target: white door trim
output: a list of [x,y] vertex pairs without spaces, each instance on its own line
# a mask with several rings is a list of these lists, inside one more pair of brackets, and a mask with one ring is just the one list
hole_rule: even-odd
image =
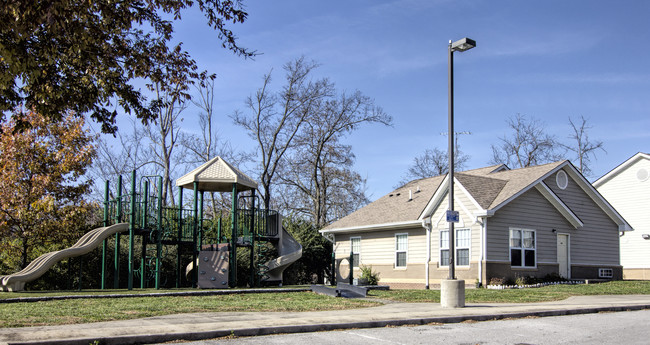
[[[556,245],[557,250],[556,254],[557,260],[559,267],[558,266],[560,276],[561,276],[567,279],[571,279],[571,266],[570,243],[570,234],[566,233],[557,233]],[[560,239],[563,235],[566,239],[565,248],[566,246],[566,258],[564,263],[566,266],[565,270],[562,269],[563,262],[560,261],[561,258],[560,253]]]

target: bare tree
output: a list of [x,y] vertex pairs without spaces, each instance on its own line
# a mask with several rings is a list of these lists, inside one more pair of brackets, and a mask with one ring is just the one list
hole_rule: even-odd
[[[407,172],[397,186],[400,186],[415,179],[419,179],[442,175],[447,173],[449,169],[449,161],[447,152],[446,152],[434,147],[433,149],[426,149],[421,155],[417,156],[413,159],[413,164],[408,168]],[[454,164],[455,170],[464,170],[470,158],[470,156],[460,151],[456,144],[456,151],[454,157],[455,161]]]
[[[362,184],[363,180],[353,169],[354,157],[349,146],[339,143],[343,138],[364,124],[378,123],[389,126],[392,124],[392,118],[375,105],[373,100],[358,91],[350,95],[342,94],[337,98],[329,97],[320,102],[303,127],[297,139],[292,158],[288,163],[289,169],[282,170],[281,178],[285,186],[293,188],[301,194],[302,203],[288,203],[287,208],[299,210],[308,216],[318,229],[342,214],[346,214],[355,210],[348,207],[368,198],[356,187],[350,189],[350,183]],[[343,199],[356,200],[351,204],[345,203]],[[346,181],[337,177],[345,175]],[[335,205],[346,205],[342,208]]]
[[587,131],[593,127],[587,125],[587,120],[581,115],[581,122],[578,127],[570,117],[569,122],[573,132],[568,138],[572,140],[573,144],[566,145],[562,144],[563,147],[572,152],[575,153],[579,167],[579,171],[585,175],[589,175],[591,172],[589,165],[591,158],[595,158],[595,154],[598,149],[605,151],[602,141],[598,141],[592,142],[589,138]]
[[[180,141],[182,150],[181,161],[185,164],[194,167],[204,163],[218,156],[235,165],[238,166],[250,160],[250,155],[242,152],[235,152],[229,141],[222,139],[217,128],[216,115],[214,111],[214,100],[215,94],[214,89],[215,83],[214,78],[209,78],[203,83],[196,85],[196,95],[192,102],[199,110],[198,114],[199,134],[187,134],[182,137]],[[212,192],[209,196],[211,203],[211,207],[205,211],[209,214],[212,213],[213,217],[220,210],[227,209],[230,202],[229,196],[226,196],[221,193]]]
[[131,132],[117,131],[115,138],[99,138],[97,148],[97,157],[90,168],[88,173],[94,183],[93,188],[93,192],[96,199],[104,199],[104,181],[111,181],[110,189],[111,198],[114,197],[115,182],[118,176],[123,176],[124,180],[123,185],[127,187],[130,183],[130,171],[137,170],[147,169],[146,174],[154,172],[147,168],[152,163],[148,154],[148,145],[146,139],[145,130],[140,121],[134,118],[130,118],[131,124]]
[[332,94],[332,86],[327,79],[323,79],[315,81],[310,81],[310,72],[318,65],[314,62],[308,62],[302,57],[288,63],[284,67],[286,75],[286,84],[281,91],[276,92],[270,91],[271,73],[264,76],[262,86],[255,94],[247,98],[246,105],[250,112],[247,116],[238,111],[232,117],[234,123],[245,129],[250,137],[257,142],[259,155],[261,160],[259,167],[260,180],[263,190],[263,201],[266,208],[270,208],[272,187],[278,170],[287,152],[294,144],[294,140],[300,129],[321,99]]
[[511,167],[519,168],[552,162],[562,158],[562,154],[557,151],[557,147],[561,147],[554,136],[547,134],[543,124],[534,118],[528,118],[524,115],[519,114],[508,119],[508,126],[512,131],[512,136],[502,136],[500,145],[492,145],[493,156],[490,163],[495,164],[505,164]]

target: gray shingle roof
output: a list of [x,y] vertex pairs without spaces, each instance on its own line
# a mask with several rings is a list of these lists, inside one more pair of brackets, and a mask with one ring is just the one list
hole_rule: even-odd
[[[416,221],[443,181],[445,177],[444,175],[412,181],[345,217],[344,217],[323,229],[329,230],[368,226],[372,225]],[[503,165],[497,165],[461,172],[455,174],[456,179],[472,196],[480,206],[486,210],[491,210],[502,206],[519,193],[531,187],[543,177],[567,161],[560,161],[552,163],[531,167],[509,170]],[[409,190],[413,198],[409,202]]]
[[488,209],[491,204],[508,182],[505,180],[489,177],[481,176],[475,176],[470,174],[456,173],[455,177],[462,185],[474,198],[483,209]]
[[[343,228],[409,221],[417,220],[419,216],[443,180],[445,176],[436,176],[412,181],[358,210],[326,227],[325,229]],[[413,198],[409,201],[409,190]]]

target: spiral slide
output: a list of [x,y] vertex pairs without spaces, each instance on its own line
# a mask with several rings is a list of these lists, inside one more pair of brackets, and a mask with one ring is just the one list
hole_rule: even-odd
[[302,254],[302,245],[296,240],[282,227],[282,231],[279,248],[279,257],[269,261],[265,264],[269,269],[266,273],[268,277],[266,280],[270,282],[277,281],[281,283],[283,279],[282,274],[285,269],[294,262],[301,258]]
[[26,268],[16,273],[5,276],[0,276],[0,291],[23,291],[25,283],[35,280],[41,276],[55,264],[64,259],[79,256],[87,253],[96,248],[107,238],[119,232],[123,232],[128,230],[128,223],[119,223],[112,226],[97,228],[85,234],[71,247],[59,251],[47,253],[42,255],[29,264]]

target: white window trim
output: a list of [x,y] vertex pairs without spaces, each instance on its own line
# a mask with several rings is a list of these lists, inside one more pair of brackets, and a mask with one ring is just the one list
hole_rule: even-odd
[[[464,247],[460,248],[456,245],[454,246],[456,251],[455,256],[456,262],[455,267],[471,267],[472,243],[472,232],[471,228],[467,227],[454,228],[456,233],[453,240],[457,240],[457,235],[459,230],[468,230],[470,233],[470,242],[469,247]],[[449,251],[449,246],[442,248],[442,239],[441,235],[443,231],[449,233],[449,228],[439,229],[439,254],[438,259],[439,257],[438,263],[439,267],[449,267],[449,265],[442,265],[442,256],[441,254],[443,250]],[[469,249],[469,260],[467,265],[459,265],[457,259],[457,254],[458,249]]]
[[[395,247],[394,264],[394,268],[397,269],[406,269],[408,265],[408,233],[396,233],[395,236]],[[398,236],[402,236],[400,235],[405,235],[406,237],[406,249],[404,250],[398,250],[397,246],[398,244]],[[398,266],[397,263],[397,255],[399,252],[403,252],[406,254],[405,265],[403,266]]]
[[[524,269],[537,269],[538,262],[537,253],[537,246],[538,240],[536,234],[536,230],[534,229],[521,228],[511,227],[508,234],[508,247],[509,261],[511,264],[511,268]],[[525,258],[524,251],[527,250],[523,247],[511,247],[511,235],[513,230],[522,231],[521,241],[523,246],[523,231],[529,231],[533,232],[534,236],[534,241],[535,245],[534,249],[535,255],[535,266],[525,266]],[[512,248],[516,249],[520,249],[522,257],[521,258],[522,266],[512,266]]]
[[[457,229],[454,230],[456,230],[456,234],[455,239],[457,242],[458,238],[458,231],[461,230],[467,230],[469,233],[469,246],[467,247],[460,247],[456,244],[455,248],[456,252],[455,260],[456,262],[456,266],[459,267],[469,267],[471,263],[472,248],[472,232],[471,228],[461,228]],[[458,262],[458,250],[460,249],[467,249],[468,251],[468,264],[466,265],[459,265]]]
[[[359,269],[361,265],[360,266],[361,256],[361,236],[352,236],[354,237],[350,237],[350,252],[353,254],[358,254],[359,260],[358,258],[358,262],[355,262],[357,266],[353,266],[353,269]],[[359,247],[358,252],[354,252],[353,244],[352,243],[353,239],[358,239],[359,241]]]
[[[449,229],[447,228],[443,229],[440,229],[439,234],[439,257],[438,263],[439,267],[449,267],[449,265],[443,265],[442,260],[442,251],[444,250],[449,251],[449,246],[445,247],[442,246],[442,236],[443,232],[447,232],[448,235]],[[447,241],[448,243],[448,238]]]

